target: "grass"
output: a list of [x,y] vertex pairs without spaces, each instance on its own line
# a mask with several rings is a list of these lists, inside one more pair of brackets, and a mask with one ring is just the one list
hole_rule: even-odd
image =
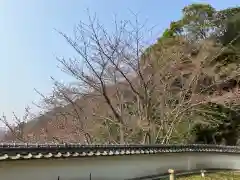
[[220,173],[205,174],[205,177],[201,177],[200,173],[199,175],[195,175],[184,177],[179,177],[175,179],[178,180],[240,180],[240,173],[234,172],[218,172]]

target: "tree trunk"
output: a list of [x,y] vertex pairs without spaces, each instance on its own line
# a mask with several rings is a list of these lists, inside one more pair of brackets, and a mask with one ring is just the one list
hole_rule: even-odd
[[120,139],[120,144],[125,144],[124,130],[124,126],[121,124],[119,125],[119,129],[120,133],[119,131],[120,135],[119,133]]

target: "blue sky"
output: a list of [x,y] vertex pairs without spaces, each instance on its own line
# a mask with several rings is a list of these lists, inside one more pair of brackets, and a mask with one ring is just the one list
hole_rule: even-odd
[[86,10],[88,7],[91,12],[96,12],[101,22],[105,24],[107,28],[111,29],[114,12],[121,19],[130,19],[130,14],[129,9],[140,14],[139,16],[144,22],[147,18],[149,26],[158,25],[155,29],[155,34],[158,35],[167,27],[171,20],[179,19],[181,15],[181,9],[186,5],[196,2],[210,3],[217,9],[221,9],[232,6],[240,5],[239,0],[217,0],[201,1],[179,0],[170,0],[166,1],[156,0],[120,0],[118,1],[108,0],[32,0],[0,0],[0,53],[1,57],[0,62],[0,113],[4,112],[6,115],[11,116],[12,111],[15,111],[18,115],[22,116],[25,105],[31,105],[32,101],[38,102],[39,96],[32,90],[36,88],[45,94],[51,91],[51,82],[49,77],[52,76],[58,79],[67,81],[70,79],[57,68],[56,56],[60,56],[69,57],[73,54],[73,50],[67,45],[62,37],[53,30],[55,28],[68,34],[72,35],[74,25],[81,21],[87,22],[87,15]]

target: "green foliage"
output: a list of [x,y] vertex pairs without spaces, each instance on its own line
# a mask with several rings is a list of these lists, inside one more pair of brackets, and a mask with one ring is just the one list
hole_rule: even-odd
[[226,25],[226,29],[222,36],[220,38],[221,43],[225,46],[231,43],[231,45],[235,46],[236,47],[237,45],[239,49],[240,47],[240,12],[238,13],[227,20]]
[[181,36],[186,35],[193,38],[198,39],[203,39],[207,37],[213,28],[212,20],[213,18],[214,13],[216,12],[214,8],[207,4],[191,4],[191,5],[184,7],[182,11],[183,13],[183,18],[178,21],[171,22],[170,27],[165,30],[160,40],[176,36]]
[[174,37],[178,35],[182,35],[181,34],[183,30],[182,27],[182,23],[181,21],[173,22],[175,21],[171,22],[170,27],[171,28],[167,28],[164,32],[162,36],[163,40],[165,38],[169,38]]
[[235,7],[233,8],[228,8],[218,11],[216,20],[218,20],[218,21],[221,25],[221,21],[224,22],[224,20],[228,20],[230,18],[234,16],[240,12],[240,7]]
[[183,13],[182,24],[185,32],[187,32],[190,36],[195,38],[196,39],[204,39],[208,37],[214,25],[212,23],[213,16],[216,11],[215,10],[211,5],[205,4],[192,4],[183,8]]
[[198,109],[198,112],[200,116],[206,119],[211,123],[207,124],[197,123],[192,130],[196,137],[195,138],[195,143],[217,144],[221,144],[223,143],[227,145],[236,145],[238,139],[240,134],[239,135],[240,121],[239,122],[240,114],[240,106],[238,105],[225,105],[213,103],[209,103],[209,104],[203,106]]
[[[205,39],[211,37],[217,37],[222,36],[223,33],[225,38],[226,35],[230,39],[234,38],[239,29],[239,26],[237,20],[239,17],[240,7],[232,8],[228,8],[220,11],[216,11],[212,6],[208,4],[204,4],[194,3],[183,8],[182,11],[183,14],[181,19],[177,21],[170,22],[170,27],[165,30],[162,36],[158,41],[161,41],[167,38],[171,38],[177,36],[184,36],[193,40],[198,40]],[[225,44],[229,42],[227,40]]]

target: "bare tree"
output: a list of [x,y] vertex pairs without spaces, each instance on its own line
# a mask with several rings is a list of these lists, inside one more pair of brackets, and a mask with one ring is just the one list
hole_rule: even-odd
[[10,139],[15,141],[16,140],[22,142],[28,142],[29,140],[25,133],[25,126],[30,117],[32,117],[30,112],[30,108],[29,107],[25,108],[25,110],[24,117],[20,118],[14,113],[13,114],[13,118],[11,122],[4,114],[0,119],[0,121],[6,126],[8,130],[6,136],[8,136]]
[[[129,136],[144,129],[140,126],[137,126],[137,130],[135,131],[127,125],[130,117],[129,110],[131,103],[124,96],[122,91],[127,91],[127,89],[132,101],[137,104],[137,109],[134,114],[138,124],[142,124],[146,122],[148,127],[153,126],[152,122],[151,111],[152,101],[151,96],[154,90],[154,86],[152,80],[153,74],[144,75],[144,66],[141,65],[141,56],[145,45],[143,39],[144,39],[142,31],[143,26],[140,25],[136,16],[136,20],[135,24],[128,21],[115,22],[115,31],[113,34],[109,34],[105,28],[99,23],[95,16],[94,18],[89,17],[89,24],[80,23],[76,29],[75,34],[75,38],[73,39],[62,33],[60,33],[75,50],[82,59],[71,59],[67,60],[63,59],[57,59],[63,66],[64,71],[77,79],[79,84],[81,93],[93,93],[96,95],[103,97],[111,113],[107,113],[102,119],[107,122],[104,123],[105,127],[109,130],[109,126],[105,126],[111,122],[117,126],[119,139],[119,143],[124,144]],[[153,128],[149,128],[144,134],[143,144],[146,140],[146,137],[154,130]],[[119,90],[120,86],[128,86],[123,89]],[[115,93],[113,97],[111,90]],[[149,138],[149,144],[151,141]],[[130,129],[131,133],[128,132]],[[95,116],[100,117],[100,115]]]
[[[90,92],[99,95],[104,98],[105,102],[110,110],[110,119],[105,116],[104,120],[110,121],[117,125],[119,133],[119,143],[125,143],[126,136],[128,130],[126,113],[122,111],[126,100],[122,97],[122,93],[119,92],[119,87],[123,81],[130,89],[133,97],[137,97],[141,104],[145,103],[146,105],[148,96],[147,93],[148,89],[146,80],[143,76],[140,61],[141,52],[143,49],[142,43],[143,37],[140,33],[141,28],[137,20],[135,25],[128,21],[122,21],[119,23],[115,20],[115,31],[113,34],[109,34],[105,28],[100,24],[96,17],[91,18],[89,15],[89,24],[80,23],[76,29],[74,40],[63,33],[60,33],[76,51],[80,55],[81,59],[75,59],[77,58],[67,60],[63,59],[57,59],[62,65],[64,71],[77,79],[81,87],[81,92],[88,93]],[[110,89],[115,89],[113,90],[116,100],[117,98],[117,103],[111,98],[112,94]],[[143,88],[139,90],[138,84],[143,84]],[[140,83],[135,80],[139,77],[140,79]]]
[[[49,119],[48,125],[48,131],[55,132],[61,131],[60,135],[54,135],[54,133],[51,134],[52,138],[59,142],[64,142],[66,138],[67,142],[73,141],[75,142],[84,137],[85,143],[90,144],[92,143],[92,136],[88,129],[87,125],[84,121],[85,118],[83,112],[82,106],[77,101],[80,95],[75,93],[71,87],[67,87],[63,84],[58,82],[53,78],[52,78],[54,85],[53,91],[51,96],[45,96],[41,93],[35,89],[35,90],[42,98],[42,102],[39,104],[34,104],[43,110],[42,116]],[[64,135],[69,137],[65,138],[64,139]]]
[[[205,104],[215,98],[216,99],[212,89],[216,88],[217,80],[207,72],[209,63],[216,57],[216,52],[218,53],[222,50],[211,46],[206,42],[193,45],[183,38],[172,39],[159,47],[153,47],[146,49],[144,26],[140,24],[135,14],[135,22],[126,21],[114,22],[115,30],[113,33],[109,33],[99,21],[94,17],[89,16],[89,24],[79,23],[75,30],[74,37],[72,38],[61,32],[59,32],[73,48],[79,57],[67,59],[61,58],[56,59],[60,62],[63,71],[76,79],[75,83],[67,86],[53,79],[55,88],[52,96],[49,98],[44,97],[45,103],[54,107],[65,107],[71,104],[72,111],[68,111],[60,110],[60,115],[66,117],[66,123],[71,115],[75,121],[80,122],[79,126],[74,125],[75,129],[74,131],[83,136],[91,143],[95,142],[96,137],[102,137],[110,143],[118,143],[122,144],[127,143],[168,143],[187,138],[183,138],[191,127],[190,125],[203,120],[199,117],[196,117],[195,111],[199,105]],[[94,131],[89,131],[86,126],[90,121],[94,121],[95,125]],[[96,99],[100,105],[95,102],[81,104],[81,99],[89,99]],[[86,109],[90,109],[90,115],[85,113]],[[185,132],[181,132],[181,126],[184,126]],[[175,41],[172,46],[170,41]],[[89,117],[93,118],[85,121]]]

